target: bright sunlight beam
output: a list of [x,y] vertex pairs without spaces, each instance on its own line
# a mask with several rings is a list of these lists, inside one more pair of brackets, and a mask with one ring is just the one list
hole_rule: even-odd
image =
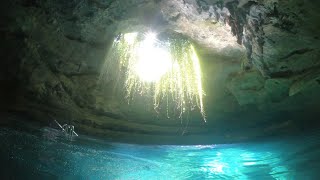
[[[201,71],[199,60],[197,55],[195,49],[189,41],[185,39],[169,39],[165,41],[158,40],[156,34],[151,32],[144,34],[134,32],[117,36],[107,56],[103,67],[101,71],[99,80],[101,84],[106,84],[111,81],[117,79],[117,81],[123,79],[124,88],[126,91],[126,99],[133,100],[136,95],[153,94],[154,109],[159,112],[161,105],[166,104],[166,109],[167,117],[169,118],[169,111],[173,114],[177,114],[182,121],[183,114],[187,114],[191,111],[194,111],[197,106],[205,122],[205,113],[203,103],[204,92],[202,88]],[[174,109],[169,108],[169,104],[174,105]]]
[[156,47],[156,35],[153,33],[148,33],[145,38],[138,47],[137,52],[138,57],[138,61],[135,68],[136,73],[137,73],[141,80],[148,82],[154,82],[159,81],[162,76],[166,73],[168,72],[171,67],[172,61],[171,56],[167,49],[158,47]]

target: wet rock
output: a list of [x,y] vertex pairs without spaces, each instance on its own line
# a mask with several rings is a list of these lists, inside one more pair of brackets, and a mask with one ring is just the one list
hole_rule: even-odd
[[242,73],[244,74],[239,74],[232,78],[228,85],[228,88],[235,97],[240,105],[253,104],[260,103],[258,102],[263,102],[263,98],[265,97],[261,96],[261,91],[264,87],[265,80],[264,79],[259,72],[255,71],[251,71],[253,72]]
[[[315,23],[313,16],[318,16],[312,11],[306,12],[313,4],[308,2],[302,4],[297,1],[284,2],[272,1],[260,1],[245,8],[248,11],[245,22],[241,21],[239,22],[244,23],[243,37],[240,30],[237,34],[247,49],[248,57],[251,61],[252,65],[259,69],[262,74],[266,77],[274,77],[274,75],[284,72],[292,71],[294,73],[318,64],[317,60],[315,60],[319,55],[316,49],[319,45],[319,42],[314,39],[314,33],[319,34],[315,31],[310,31],[311,29],[309,24],[313,22]],[[320,6],[316,2],[315,6]],[[233,29],[237,28],[233,25]],[[304,64],[300,62],[304,60]]]

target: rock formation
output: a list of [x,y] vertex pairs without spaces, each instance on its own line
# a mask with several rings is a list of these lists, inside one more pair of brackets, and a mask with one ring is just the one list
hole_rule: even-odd
[[[58,0],[14,0],[1,3],[1,52],[0,75],[1,87],[0,94],[2,111],[27,115],[45,125],[51,121],[49,114],[62,122],[72,122],[80,134],[88,134],[128,141],[165,143],[176,142],[193,142],[207,142],[211,141],[222,142],[247,140],[265,136],[300,132],[315,125],[320,112],[320,48],[319,13],[320,3],[316,1],[286,0],[134,0],[72,0],[68,1]],[[130,105],[115,88],[115,81],[111,82],[107,89],[101,90],[97,81],[108,50],[114,39],[118,34],[143,30],[151,30],[161,33],[176,33],[192,41],[197,48],[201,61],[204,88],[206,93],[205,102],[208,122],[204,123],[197,114],[191,114],[187,121],[168,117],[164,114],[154,112],[152,104],[142,97]]]

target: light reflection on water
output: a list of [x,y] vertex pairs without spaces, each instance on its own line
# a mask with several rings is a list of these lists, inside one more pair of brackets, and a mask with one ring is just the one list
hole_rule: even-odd
[[[0,152],[0,158],[2,165],[0,176],[14,176],[22,179],[34,177],[39,177],[88,179],[245,179],[314,179],[320,174],[316,171],[320,166],[320,147],[320,142],[317,135],[312,135],[298,139],[291,138],[274,141],[239,144],[205,145],[183,146],[155,145],[138,145],[115,143],[111,143],[104,141],[82,137],[71,140],[65,140],[56,130],[48,128],[42,129],[40,133],[33,134],[0,128],[0,137],[2,142],[2,146]],[[2,162],[9,162],[7,165]]]

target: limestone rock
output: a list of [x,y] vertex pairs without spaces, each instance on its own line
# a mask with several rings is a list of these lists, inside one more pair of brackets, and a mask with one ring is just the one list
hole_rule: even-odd
[[[319,1],[281,0],[170,0],[128,0],[124,1],[108,0],[69,1],[37,0],[16,0],[3,2],[0,10],[1,20],[0,36],[2,41],[1,45],[0,78],[1,83],[0,96],[2,100],[0,104],[3,111],[26,112],[42,121],[52,115],[64,122],[73,121],[81,133],[114,138],[133,137],[138,138],[163,137],[167,139],[180,136],[187,126],[190,137],[224,136],[234,140],[243,131],[245,139],[264,136],[264,133],[277,133],[289,127],[298,127],[308,122],[312,123],[319,113],[320,101],[319,60],[320,50],[319,31],[320,5]],[[189,121],[183,121],[173,116],[169,118],[164,114],[154,112],[152,104],[143,97],[139,97],[137,102],[129,104],[121,89],[117,89],[117,78],[110,81],[107,88],[101,89],[98,82],[100,72],[109,48],[118,34],[139,31],[151,31],[159,33],[175,33],[192,41],[197,49],[201,62],[204,89],[206,94],[204,101],[208,117],[207,125],[195,114],[188,115]]]

